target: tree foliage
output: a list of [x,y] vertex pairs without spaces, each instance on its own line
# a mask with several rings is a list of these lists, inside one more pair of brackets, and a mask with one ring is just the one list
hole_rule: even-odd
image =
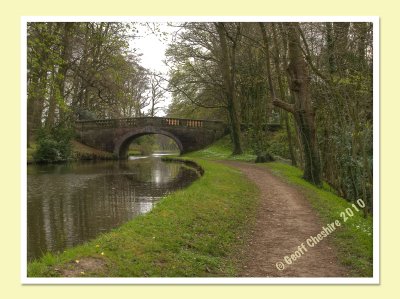
[[[172,102],[168,109],[168,116],[175,117],[224,120],[229,124],[232,142],[232,154],[238,154],[249,149],[260,156],[279,155],[304,169],[304,178],[318,185],[325,179],[340,195],[350,199],[364,198],[372,208],[373,110],[372,82],[373,48],[373,25],[365,22],[289,23],[192,22],[172,24],[176,31],[166,53],[169,74],[168,89],[172,95]],[[28,141],[44,129],[48,132],[57,127],[70,128],[76,119],[114,118],[149,115],[154,116],[159,109],[166,90],[160,74],[152,73],[140,66],[140,59],[129,47],[136,24],[93,22],[89,23],[28,23],[28,71],[27,75],[28,93]],[[59,155],[45,149],[55,147],[55,135],[49,133],[42,139],[43,157],[53,157]],[[267,123],[281,123],[282,130],[277,133],[269,133]],[[156,26],[150,26],[159,36],[163,35]]]
[[71,142],[70,142],[74,135],[74,132],[69,128],[61,126],[57,126],[50,129],[46,128],[40,129],[37,138],[37,149],[34,155],[35,162],[42,163],[46,163],[63,162],[69,160],[71,157]]
[[[171,73],[170,87],[173,92],[173,100],[169,110],[170,115],[177,117],[199,116],[227,120],[231,125],[231,131],[235,132],[231,121],[229,95],[233,95],[238,104],[234,109],[240,123],[248,124],[248,130],[239,133],[245,140],[243,144],[257,153],[283,154],[305,170],[304,178],[318,185],[323,177],[340,195],[350,199],[363,198],[370,201],[372,207],[372,131],[373,127],[372,110],[372,64],[373,50],[372,43],[373,29],[371,23],[330,23],[186,23],[175,25],[180,30],[167,52]],[[273,141],[275,137],[266,131],[264,124],[279,121],[285,130],[278,134],[280,141],[284,140],[288,150],[284,150]]]
[[102,22],[80,23],[41,23],[36,22],[28,24],[28,51],[27,55],[28,75],[27,79],[28,89],[28,141],[35,137],[35,132],[43,127],[51,128],[60,124],[72,124],[74,120],[89,116],[99,118],[109,118],[143,116],[143,108],[149,104],[148,96],[149,72],[140,65],[140,60],[129,47],[129,42],[132,37],[133,24],[125,23],[106,23]]

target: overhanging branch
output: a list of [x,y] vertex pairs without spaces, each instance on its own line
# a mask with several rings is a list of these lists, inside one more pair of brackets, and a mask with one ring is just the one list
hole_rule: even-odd
[[277,99],[274,99],[273,102],[274,105],[278,107],[283,109],[284,110],[293,114],[294,114],[294,105]]

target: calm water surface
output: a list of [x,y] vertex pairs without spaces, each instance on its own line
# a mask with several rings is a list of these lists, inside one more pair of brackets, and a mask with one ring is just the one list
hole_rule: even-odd
[[27,224],[28,260],[32,260],[41,256],[46,252],[59,252],[93,238],[102,232],[108,231],[139,215],[150,211],[159,200],[169,192],[185,187],[198,178],[198,172],[180,163],[163,162],[157,157],[147,157],[145,158],[136,158],[126,161],[113,161],[74,163],[66,165],[28,165],[27,192]]

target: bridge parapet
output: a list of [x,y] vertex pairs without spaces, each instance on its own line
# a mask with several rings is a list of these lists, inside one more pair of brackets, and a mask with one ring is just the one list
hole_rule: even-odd
[[163,127],[173,127],[196,128],[206,128],[210,129],[218,127],[225,126],[225,125],[222,121],[202,120],[187,119],[175,118],[151,117],[141,117],[137,118],[130,118],[108,119],[88,120],[76,121],[76,129],[81,130],[101,128],[119,128],[142,127],[146,126]]
[[[161,117],[140,117],[138,118],[102,119],[77,121],[75,125],[76,132],[80,141],[85,144],[92,147],[113,153],[118,157],[122,158],[126,156],[130,144],[134,139],[143,135],[152,134],[161,134],[170,137],[176,142],[182,153],[198,150],[207,146],[229,133],[229,128],[227,124],[221,121],[203,120],[188,119]],[[273,130],[279,128],[279,124],[268,124],[264,129]],[[248,129],[253,124],[242,124],[242,129]]]

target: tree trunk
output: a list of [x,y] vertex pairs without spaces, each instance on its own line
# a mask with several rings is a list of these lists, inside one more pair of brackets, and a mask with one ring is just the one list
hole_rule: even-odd
[[[276,31],[275,23],[271,23],[273,35],[274,47],[275,51],[274,60],[275,68],[277,75],[279,91],[280,97],[282,100],[287,102],[287,95],[284,88],[281,72],[281,68],[279,62],[279,48]],[[296,158],[294,152],[292,136],[289,120],[289,116],[287,111],[282,110],[284,113],[283,119],[284,117],[286,131],[288,140],[288,144],[291,161],[293,166],[297,166]],[[283,55],[286,62],[286,47],[284,47]]]
[[264,23],[259,23],[259,25],[261,32],[263,40],[264,46],[264,50],[266,57],[266,67],[268,84],[271,95],[272,100],[267,102],[267,107],[268,119],[271,115],[272,111],[272,101],[276,98],[275,89],[273,85],[273,82],[271,72],[271,68],[269,48],[270,48],[269,43],[269,39]]
[[338,75],[344,76],[348,67],[347,63],[348,43],[348,38],[350,23],[348,22],[333,22],[333,35],[334,53],[336,65],[336,71],[340,74]]
[[47,75],[45,70],[41,69],[38,75],[34,77],[32,81],[33,87],[29,92],[27,102],[27,136],[28,146],[33,139],[34,139],[36,132],[42,125],[42,115],[44,107],[44,103],[46,90],[47,80],[46,75]]
[[[32,76],[30,81],[29,82],[28,90],[27,103],[27,146],[30,147],[30,144],[32,140],[33,142],[34,132],[34,119],[36,104],[36,100],[37,100],[35,96],[32,96],[37,92],[36,90],[39,83],[39,78],[36,76]],[[30,86],[34,86],[36,88],[29,89]]]
[[332,76],[335,73],[337,68],[335,59],[334,44],[333,30],[332,23],[328,21],[325,25],[326,29],[326,36],[327,48],[328,60],[329,72]]
[[274,104],[292,113],[300,131],[302,146],[304,154],[304,171],[303,178],[316,185],[321,185],[321,169],[319,153],[317,143],[314,113],[311,100],[310,86],[310,80],[305,60],[300,47],[300,36],[297,23],[288,23],[289,57],[290,62],[288,68],[288,72],[290,80],[290,88],[294,97],[294,104],[292,105],[278,100],[274,101]]
[[220,64],[221,68],[224,86],[224,90],[227,101],[227,104],[230,121],[232,138],[233,142],[233,155],[243,154],[243,151],[241,138],[240,119],[238,111],[239,106],[235,88],[235,66],[235,50],[236,44],[233,45],[231,53],[229,53],[227,42],[226,32],[223,23],[215,23],[219,38],[220,42],[221,54]]
[[55,122],[55,114],[57,102],[57,87],[55,83],[55,79],[58,75],[56,71],[54,65],[52,71],[50,79],[49,96],[49,98],[48,111],[45,123],[45,127],[47,128],[51,128],[54,126]]
[[64,117],[65,111],[64,104],[66,103],[65,94],[65,83],[70,61],[72,54],[72,50],[71,43],[74,23],[70,22],[66,22],[62,24],[64,28],[62,31],[63,33],[62,50],[61,54],[62,62],[59,69],[57,78],[57,82],[59,94],[62,104],[59,108],[59,117],[60,121],[64,121],[65,115]]

